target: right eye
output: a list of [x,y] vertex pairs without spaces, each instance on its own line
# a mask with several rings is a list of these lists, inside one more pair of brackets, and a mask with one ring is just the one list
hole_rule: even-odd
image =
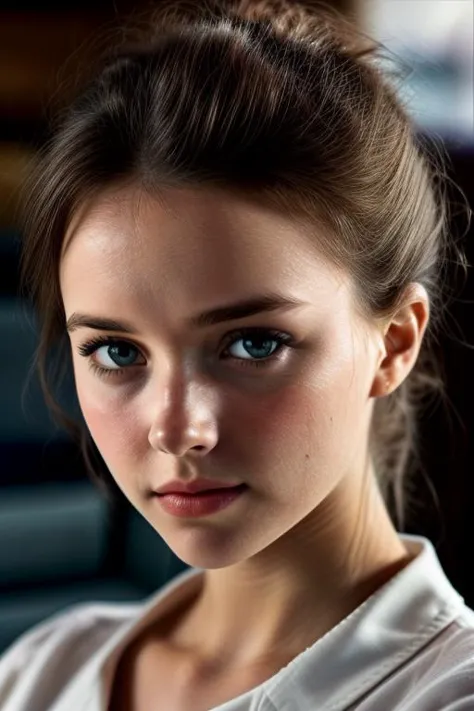
[[[135,361],[136,355],[139,351],[136,347],[127,341],[106,337],[98,337],[90,340],[81,345],[78,349],[79,353],[90,360],[90,367],[101,375],[108,375],[110,374],[121,375],[125,369],[137,364]],[[102,364],[97,364],[97,357],[92,360],[91,356],[103,349],[105,354],[102,357],[106,362]]]

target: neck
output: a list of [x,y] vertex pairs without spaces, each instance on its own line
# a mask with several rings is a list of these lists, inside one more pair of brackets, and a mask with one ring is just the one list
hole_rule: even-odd
[[[178,645],[205,660],[218,660],[221,665],[231,668],[256,664],[262,660],[286,658],[290,660],[324,635],[366,600],[409,562],[410,558],[391,521],[375,481],[373,470],[369,465],[357,497],[353,488],[342,484],[314,511],[294,528],[252,558],[225,568],[207,570],[200,593],[183,619],[175,640]],[[359,498],[359,506],[354,505]]]

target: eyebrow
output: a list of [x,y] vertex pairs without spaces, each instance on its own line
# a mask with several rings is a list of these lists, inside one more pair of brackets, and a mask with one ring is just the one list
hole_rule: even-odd
[[[192,328],[203,328],[223,322],[245,318],[260,313],[278,310],[290,310],[308,303],[295,298],[273,293],[267,293],[243,301],[209,310],[191,317],[187,321],[188,326]],[[121,332],[131,334],[137,334],[136,330],[129,322],[116,320],[82,313],[73,313],[66,322],[66,331],[71,332],[82,327],[115,332]]]

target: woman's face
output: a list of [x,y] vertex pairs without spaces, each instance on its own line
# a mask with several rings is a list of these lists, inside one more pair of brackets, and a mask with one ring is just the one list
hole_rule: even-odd
[[[65,240],[60,273],[61,289],[67,321],[81,313],[87,322],[108,319],[118,322],[116,329],[79,325],[69,330],[78,398],[89,431],[120,489],[182,560],[197,567],[222,567],[257,554],[304,520],[317,528],[322,505],[336,489],[355,481],[365,457],[373,398],[370,393],[380,354],[377,332],[357,314],[349,279],[317,255],[316,238],[288,219],[236,196],[217,191],[167,190],[165,203],[134,187],[122,187],[102,193],[77,215]],[[175,517],[162,509],[150,492],[177,478],[184,482],[200,477],[247,486],[246,492],[223,511],[196,518]],[[293,300],[296,304],[225,321],[196,324],[190,322],[201,313],[271,294]],[[103,343],[88,345],[99,337]]]

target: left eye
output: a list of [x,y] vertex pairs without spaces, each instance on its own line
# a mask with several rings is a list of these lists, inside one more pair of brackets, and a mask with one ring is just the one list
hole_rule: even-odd
[[[259,330],[261,331],[248,331],[238,334],[234,334],[230,342],[231,348],[226,349],[229,351],[237,344],[241,343],[242,345],[236,348],[231,356],[243,360],[249,360],[249,355],[251,364],[253,359],[260,360],[271,357],[274,353],[280,350],[282,345],[288,342],[290,339],[289,335],[278,332]],[[277,344],[275,348],[274,344]]]

